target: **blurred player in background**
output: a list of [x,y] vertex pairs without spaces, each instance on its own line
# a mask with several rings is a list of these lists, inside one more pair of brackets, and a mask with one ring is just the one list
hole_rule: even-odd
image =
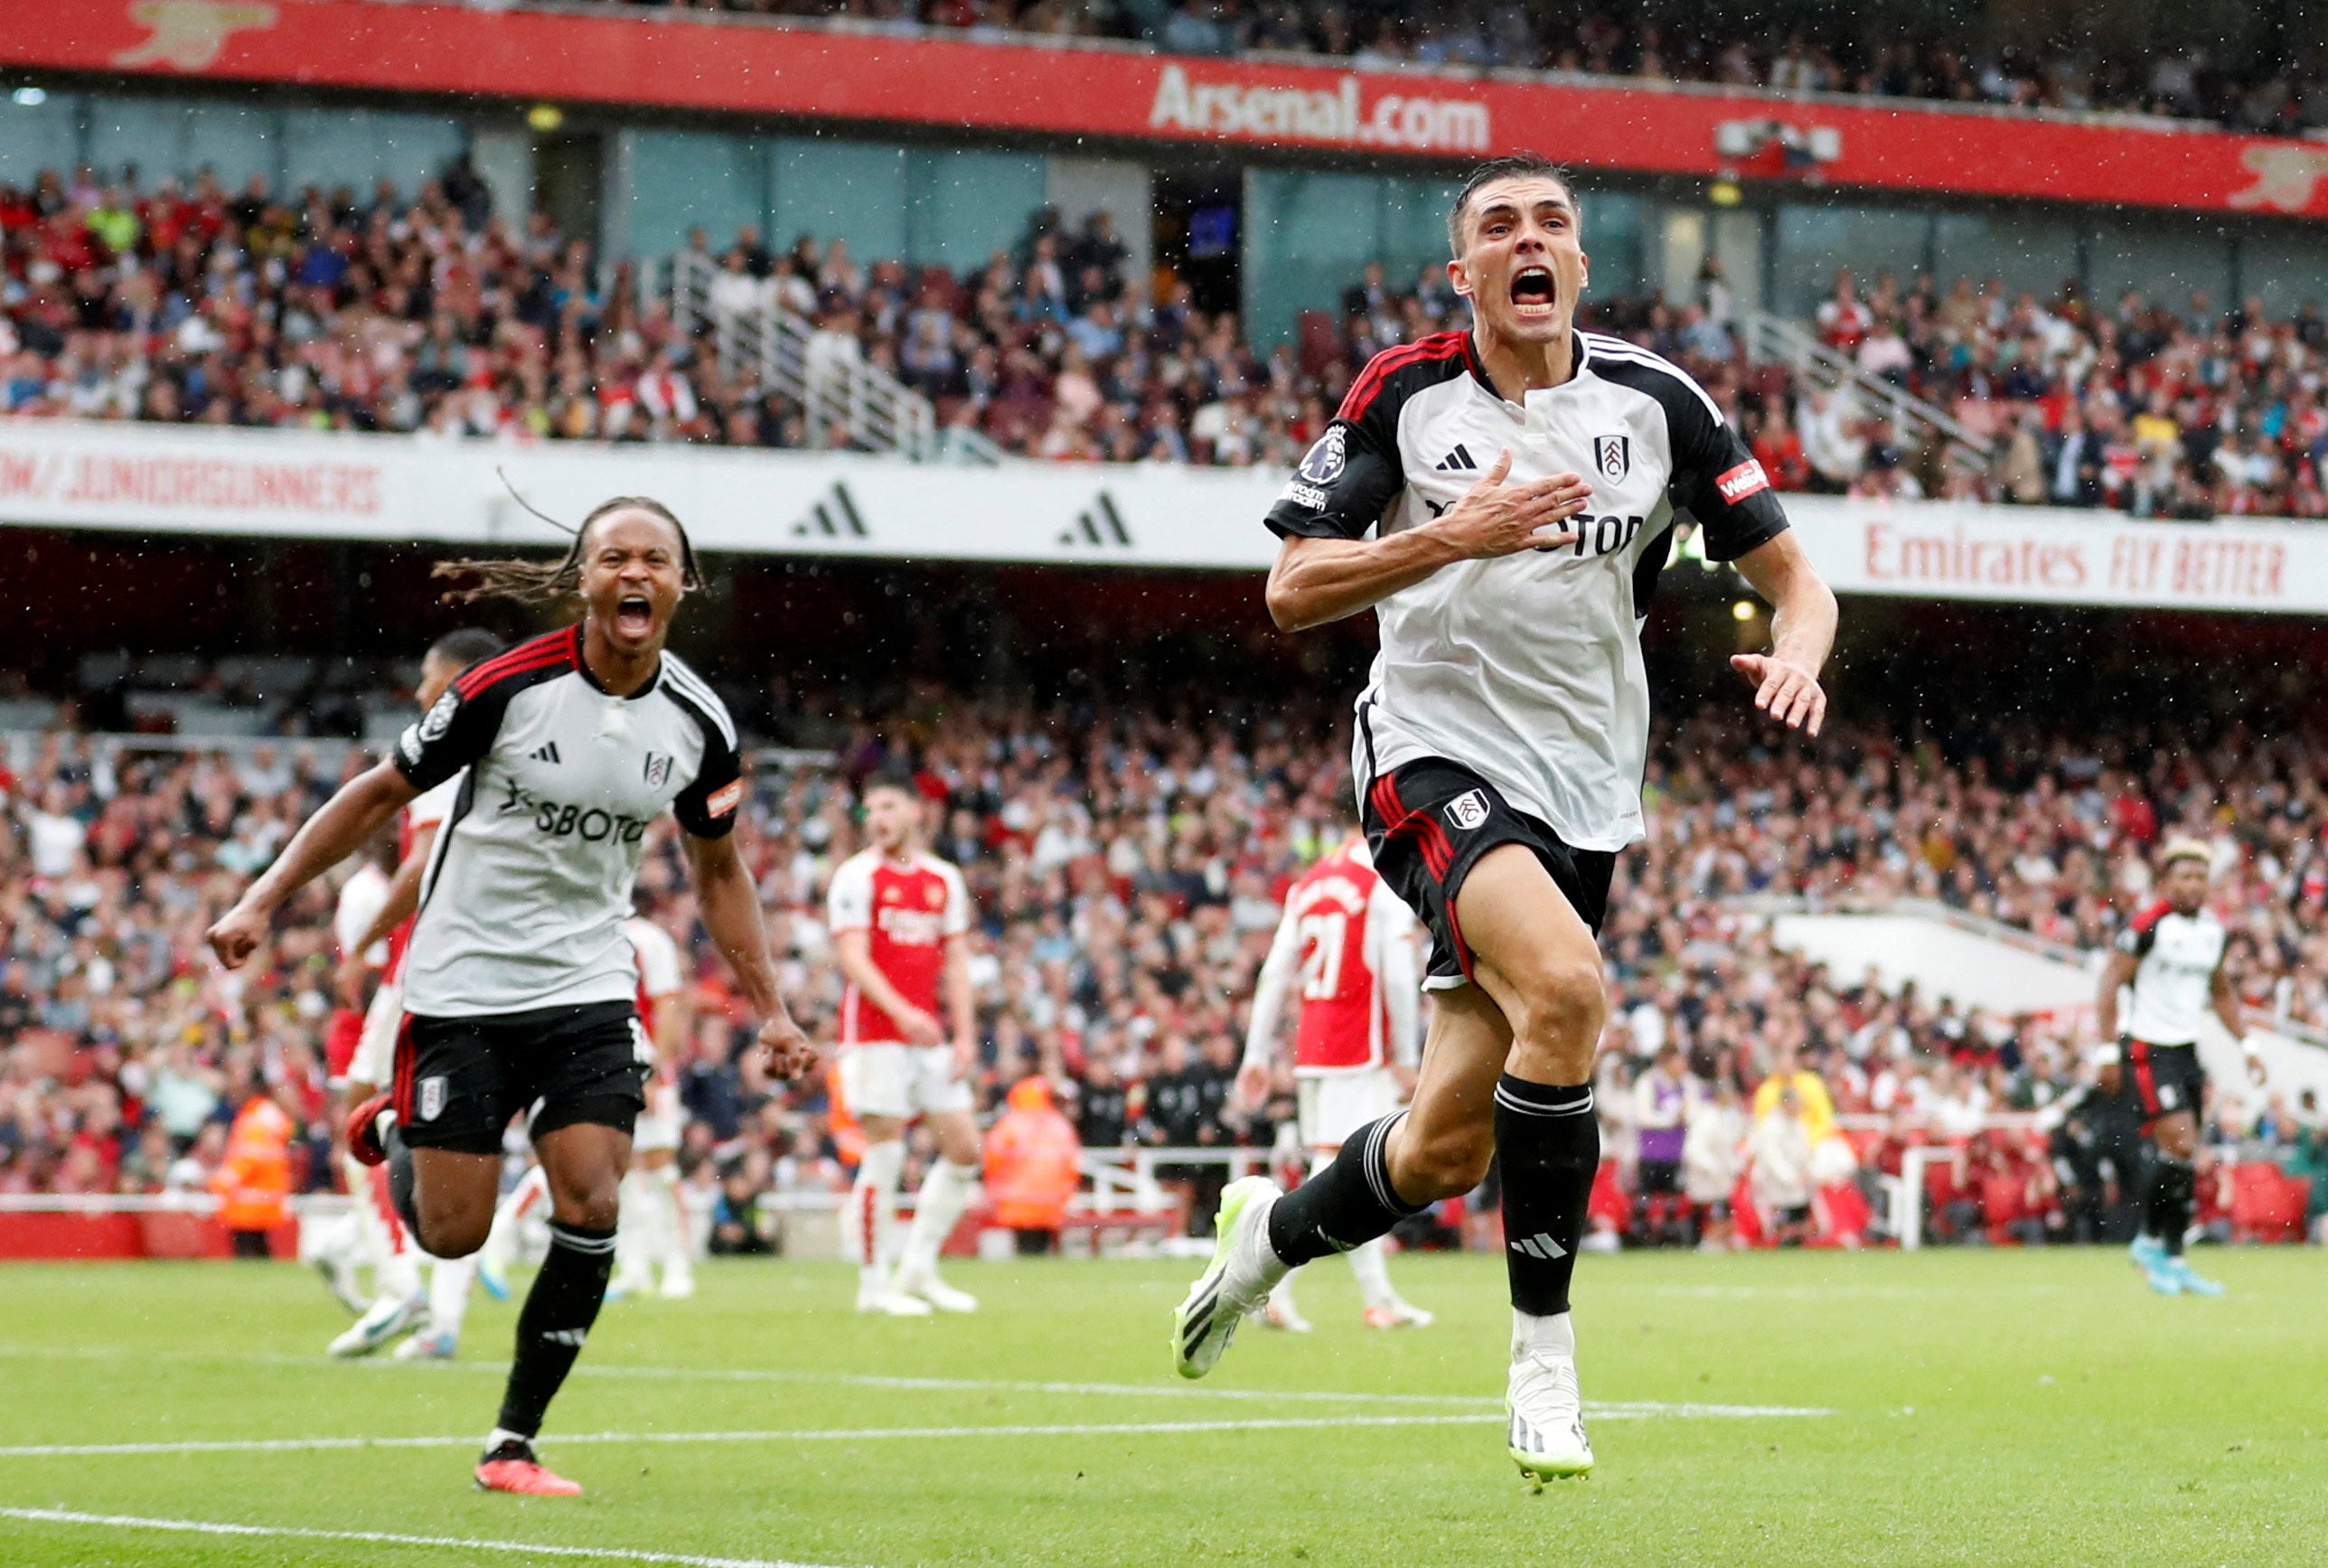
[[[385,1171],[356,1160],[338,1140],[344,1178],[354,1204],[355,1232],[363,1259],[372,1266],[374,1300],[357,1322],[331,1343],[330,1353],[343,1357],[366,1356],[425,1322],[421,1332],[397,1347],[399,1357],[449,1358],[456,1348],[469,1278],[466,1263],[436,1264],[427,1296],[420,1291],[420,1254],[391,1203]],[[343,991],[361,982],[350,972],[377,953],[379,978],[345,1075],[340,1122],[355,1107],[382,1092],[393,1077],[395,1040],[402,1021],[402,970],[423,878],[440,826],[453,809],[465,775],[457,775],[414,797],[398,819],[393,874],[384,880],[361,928],[343,935]],[[439,637],[424,654],[415,698],[425,715],[465,671],[500,652],[501,640],[483,629],[464,628]]]
[[[840,1011],[840,1079],[847,1105],[860,1124],[865,1148],[843,1216],[844,1248],[859,1267],[859,1311],[907,1316],[975,1310],[976,1299],[943,1282],[937,1272],[938,1253],[975,1190],[981,1161],[969,1076],[978,1062],[974,1005],[966,960],[972,909],[960,870],[922,850],[922,797],[910,775],[883,775],[866,786],[862,810],[868,846],[835,869],[829,891],[829,922],[846,984]],[[914,1221],[892,1273],[888,1247],[906,1159],[905,1128],[916,1116],[925,1119],[939,1153],[918,1195]]]
[[[334,973],[335,1005],[326,1028],[325,1056],[328,1087],[339,1110],[353,1103],[346,1099],[349,1068],[361,1044],[372,978],[388,962],[387,944],[363,941],[387,900],[396,856],[396,836],[385,832],[376,837],[361,863],[343,884],[336,897],[333,929],[339,956]],[[357,1180],[337,1138],[335,1117],[334,1155],[343,1161],[351,1206],[347,1212],[328,1217],[303,1216],[298,1227],[298,1256],[318,1272],[330,1292],[352,1313],[362,1316],[370,1303],[362,1292],[361,1268],[376,1262],[366,1224],[366,1185]]]
[[611,1297],[639,1295],[655,1288],[655,1272],[661,1270],[660,1293],[666,1299],[685,1299],[694,1293],[689,1233],[680,1197],[677,1161],[683,1120],[677,1089],[676,1061],[692,1030],[693,1017],[680,945],[662,925],[643,911],[623,924],[635,955],[639,976],[637,1006],[643,1031],[654,1052],[652,1073],[646,1086],[647,1103],[634,1134],[634,1164],[624,1178]]
[[[1419,981],[1414,916],[1375,871],[1364,838],[1352,830],[1338,847],[1311,866],[1289,891],[1280,927],[1258,977],[1237,1093],[1247,1108],[1263,1104],[1279,1058],[1280,1026],[1289,995],[1299,994],[1293,1056],[1300,1141],[1315,1169],[1330,1162],[1351,1132],[1394,1112],[1413,1084],[1419,1047]],[[1429,1325],[1432,1315],[1404,1301],[1390,1284],[1384,1238],[1376,1236],[1345,1253],[1360,1287],[1366,1323],[1375,1328]],[[1293,1300],[1290,1272],[1269,1295],[1267,1321],[1297,1331],[1310,1329]]]
[[[2128,1094],[2138,1108],[2154,1150],[2154,1168],[2131,1256],[2154,1290],[2164,1294],[2220,1295],[2223,1286],[2195,1272],[2182,1254],[2196,1190],[2194,1159],[2208,1086],[2196,1046],[2203,1018],[2211,1009],[2244,1051],[2252,1081],[2264,1082],[2262,1064],[2224,964],[2228,934],[2205,906],[2211,884],[2211,850],[2198,839],[2172,840],[2161,853],[2156,900],[2139,913],[2118,937],[2096,997],[2096,1030],[2105,1050],[2104,1087]],[[2120,991],[2129,992],[2131,1004],[2120,1019]]]

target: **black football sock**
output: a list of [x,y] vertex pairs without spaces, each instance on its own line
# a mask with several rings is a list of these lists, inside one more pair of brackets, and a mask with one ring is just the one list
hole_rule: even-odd
[[1497,1086],[1493,1117],[1503,1191],[1502,1205],[1511,1301],[1516,1310],[1541,1318],[1569,1310],[1569,1288],[1600,1156],[1600,1140],[1591,1085],[1553,1086],[1524,1081],[1506,1074]]
[[1268,1240],[1273,1252],[1293,1268],[1333,1253],[1347,1251],[1387,1233],[1396,1222],[1429,1206],[1404,1203],[1392,1187],[1386,1156],[1387,1135],[1405,1117],[1403,1112],[1365,1125],[1347,1140],[1332,1162],[1276,1203],[1268,1220]]
[[615,1233],[613,1228],[595,1229],[552,1221],[549,1253],[530,1290],[517,1326],[515,1354],[497,1427],[530,1439],[538,1433],[544,1413],[570,1370],[600,1310],[612,1272]]
[[390,1202],[410,1235],[415,1245],[421,1245],[421,1233],[417,1216],[414,1162],[411,1150],[402,1138],[399,1128],[392,1122],[380,1140],[388,1157],[386,1165]]
[[2190,1162],[2161,1154],[2159,1158],[2146,1203],[2145,1231],[2161,1244],[2169,1256],[2178,1257],[2182,1254],[2195,1193],[2195,1174]]

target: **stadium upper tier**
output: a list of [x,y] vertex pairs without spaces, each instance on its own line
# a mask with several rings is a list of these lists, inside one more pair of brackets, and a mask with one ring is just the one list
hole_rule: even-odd
[[[686,442],[746,447],[860,446],[863,433],[842,424],[812,427],[791,391],[748,360],[721,357],[719,326],[742,314],[775,310],[802,324],[806,387],[870,367],[926,395],[943,426],[974,431],[1009,453],[1053,459],[1286,467],[1319,436],[1355,371],[1378,351],[1466,318],[1437,268],[1398,280],[1379,266],[1301,315],[1299,333],[1264,353],[1243,337],[1234,311],[1206,312],[1183,282],[1142,315],[1125,277],[1126,249],[1103,213],[1072,230],[1032,214],[1018,244],[965,272],[857,257],[842,242],[802,236],[777,250],[750,229],[719,246],[699,237],[699,270],[717,270],[695,310],[675,313],[626,264],[605,268],[539,215],[520,230],[439,182],[362,194],[271,191],[263,176],[229,192],[206,176],[144,190],[99,183],[89,171],[42,174],[30,189],[0,189],[0,409],[19,416],[456,436]],[[1588,302],[1582,316],[1688,366],[1709,389],[1782,488],[2112,507],[2146,516],[2323,515],[2328,410],[2321,399],[2328,318],[2307,301],[2290,320],[2267,321],[2258,303],[2083,298],[2073,283],[2042,298],[1971,277],[1885,275],[1863,294],[1845,277],[1819,310],[1833,361],[1824,378],[1750,356],[1733,304],[1711,268],[1689,298]],[[1992,451],[1986,468],[1912,443],[1864,390],[1888,381],[1948,412]],[[1869,379],[1837,388],[1833,362]]]
[[2114,44],[2087,37],[2002,39],[1934,14],[1924,25],[1903,29],[1896,10],[1846,12],[1786,5],[1729,19],[1694,14],[1685,25],[1647,14],[1464,4],[1402,7],[1368,0],[1284,0],[1247,5],[1236,0],[584,0],[585,4],[850,23],[891,31],[920,28],[938,36],[997,33],[1141,42],[1161,52],[1195,57],[1310,56],[1348,61],[1362,69],[1414,65],[1549,71],[1602,78],[2069,111],[2111,111],[2211,121],[2236,130],[2289,136],[2328,126],[2328,80],[2279,57],[2264,36]]

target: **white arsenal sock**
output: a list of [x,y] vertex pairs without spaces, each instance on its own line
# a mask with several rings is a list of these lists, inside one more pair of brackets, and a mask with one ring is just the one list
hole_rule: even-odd
[[859,1267],[861,1285],[866,1289],[886,1288],[887,1281],[887,1257],[906,1153],[903,1140],[892,1140],[866,1146],[843,1216],[844,1250]]
[[904,1248],[899,1272],[901,1279],[916,1279],[935,1269],[938,1256],[976,1188],[980,1173],[976,1166],[958,1166],[942,1159],[933,1165],[919,1192],[915,1216]]
[[429,1310],[428,1332],[459,1338],[475,1271],[474,1255],[457,1259],[436,1259],[432,1263],[428,1291]]
[[479,1257],[490,1261],[503,1276],[516,1258],[524,1219],[547,1196],[547,1178],[540,1165],[530,1167],[515,1188],[498,1204],[489,1233]]
[[652,1263],[662,1249],[661,1193],[650,1172],[634,1167],[623,1177],[618,1187],[618,1213],[614,1283],[621,1290],[635,1292],[651,1283]]
[[655,1260],[662,1263],[666,1288],[674,1281],[691,1281],[692,1257],[692,1236],[688,1208],[678,1168],[675,1164],[658,1168],[648,1172],[660,1194],[660,1209],[663,1222],[660,1250]]
[[1358,1284],[1364,1302],[1367,1307],[1389,1306],[1395,1298],[1387,1272],[1385,1246],[1382,1238],[1376,1236],[1344,1254]]

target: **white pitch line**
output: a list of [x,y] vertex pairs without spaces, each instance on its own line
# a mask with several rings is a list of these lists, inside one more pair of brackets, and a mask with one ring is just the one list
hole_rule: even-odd
[[[1263,1418],[1237,1420],[1099,1423],[1025,1423],[915,1427],[577,1433],[554,1435],[548,1445],[583,1444],[850,1441],[992,1437],[1145,1435],[1363,1427],[1403,1427],[1482,1423],[1503,1419],[1497,1412],[1455,1414]],[[48,1444],[0,1447],[0,1459],[474,1447],[481,1441],[472,1435],[451,1436],[215,1440],[97,1444]],[[1738,1419],[1824,1416],[1834,1413],[1819,1408],[1636,1403],[1585,1405],[1585,1413],[1600,1420]]]
[[[1234,1388],[1173,1382],[1152,1384],[956,1378],[859,1374],[788,1368],[716,1368],[583,1363],[575,1367],[571,1377],[683,1381],[806,1384],[916,1391],[954,1391],[1305,1403],[1419,1404],[1437,1406],[1498,1404],[1493,1396],[1390,1392]],[[260,1352],[129,1350],[105,1347],[0,1346],[0,1355],[44,1359],[69,1357],[111,1362],[156,1360],[218,1361],[314,1368],[325,1364],[322,1357]],[[473,1374],[505,1378],[506,1366],[477,1362],[402,1364],[379,1360],[354,1364],[358,1368],[384,1370],[391,1376]]]
[[[734,1369],[584,1365],[577,1367],[574,1376],[622,1378],[802,1383],[915,1391],[1005,1392],[1049,1394],[1159,1397],[1305,1403],[1455,1404],[1501,1404],[1489,1396],[1357,1391],[1289,1390],[1197,1386],[1185,1383],[1148,1385],[1095,1382],[1003,1380],[835,1373],[784,1369]],[[466,1369],[487,1371],[505,1377],[506,1368],[468,1363]]]
[[445,1548],[465,1551],[671,1565],[675,1568],[820,1568],[816,1565],[784,1560],[700,1555],[610,1547],[593,1547],[380,1532],[334,1530],[98,1514],[66,1509],[0,1507],[0,1517],[25,1522],[208,1535],[310,1540]]

